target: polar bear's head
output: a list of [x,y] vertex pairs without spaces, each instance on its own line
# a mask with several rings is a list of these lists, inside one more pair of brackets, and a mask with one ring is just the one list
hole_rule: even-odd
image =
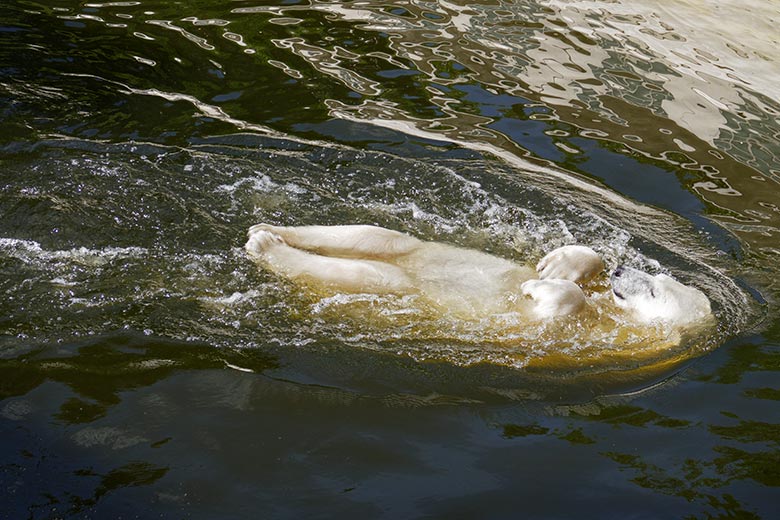
[[710,301],[700,290],[685,285],[664,274],[654,276],[632,268],[621,266],[615,270],[610,279],[615,302],[621,307],[632,312],[634,318],[643,323],[661,321],[677,326],[692,323],[703,319],[711,315]]

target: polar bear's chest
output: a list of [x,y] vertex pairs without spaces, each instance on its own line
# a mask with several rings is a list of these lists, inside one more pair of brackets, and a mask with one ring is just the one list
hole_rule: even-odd
[[475,318],[486,315],[514,310],[522,281],[535,277],[534,272],[530,269],[506,260],[476,251],[437,244],[433,247],[423,247],[399,260],[398,265],[403,268],[420,292],[435,303],[457,314],[465,314]]

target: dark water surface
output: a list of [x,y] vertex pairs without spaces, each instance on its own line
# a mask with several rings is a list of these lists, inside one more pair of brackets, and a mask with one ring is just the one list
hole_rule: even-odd
[[[295,2],[11,2],[0,5],[0,449],[0,518],[573,518],[775,518],[780,480],[780,322],[777,311],[780,241],[780,64],[776,58],[778,9],[768,2],[641,2]],[[712,301],[718,327],[659,357],[604,357],[611,344],[572,333],[566,345],[541,331],[532,349],[508,356],[509,336],[486,327],[410,336],[402,302],[317,297],[257,269],[242,251],[246,229],[261,220],[285,225],[373,223],[531,263],[563,243],[586,243],[603,254],[610,269],[621,263],[673,275],[704,290]],[[560,348],[570,362],[555,368],[534,363]],[[384,322],[360,313],[375,305],[388,307]]]

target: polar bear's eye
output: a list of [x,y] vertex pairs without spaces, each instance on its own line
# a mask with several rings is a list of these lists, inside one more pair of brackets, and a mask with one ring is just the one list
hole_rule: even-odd
[[654,298],[656,297],[655,293],[653,288],[651,288],[650,293],[651,297]]

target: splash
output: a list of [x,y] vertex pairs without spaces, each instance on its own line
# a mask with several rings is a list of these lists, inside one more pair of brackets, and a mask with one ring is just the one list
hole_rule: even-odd
[[[41,225],[56,223],[57,233],[45,241],[20,238],[30,231],[29,221],[0,241],[0,260],[13,274],[4,281],[6,319],[2,322],[4,343],[51,341],[126,328],[150,334],[232,348],[270,348],[319,349],[323,343],[464,366],[488,363],[527,370],[594,371],[628,370],[680,361],[704,353],[744,326],[752,314],[748,296],[722,273],[723,261],[693,235],[683,220],[655,210],[637,213],[594,190],[577,191],[564,179],[481,159],[421,161],[375,152],[266,140],[261,148],[210,143],[192,151],[114,151],[108,156],[92,151],[53,148],[47,161],[35,168],[36,180],[19,175],[17,182],[24,186],[56,179],[63,187],[53,192],[7,189],[4,196],[24,212],[32,200],[51,209]],[[554,248],[575,242],[591,246],[604,258],[609,270],[622,263],[653,273],[666,272],[704,291],[713,303],[718,324],[678,335],[661,327],[633,328],[624,323],[608,298],[605,278],[587,290],[596,310],[589,316],[527,327],[512,313],[472,320],[443,315],[422,299],[315,293],[299,289],[265,271],[258,270],[241,249],[247,227],[263,220],[285,225],[356,223],[373,223],[432,240],[479,250],[530,265]],[[62,171],[75,181],[89,179],[94,198],[76,197]],[[197,184],[182,184],[182,176],[198,178]],[[52,196],[58,200],[57,206],[45,206]],[[8,222],[21,222],[10,211]]]

